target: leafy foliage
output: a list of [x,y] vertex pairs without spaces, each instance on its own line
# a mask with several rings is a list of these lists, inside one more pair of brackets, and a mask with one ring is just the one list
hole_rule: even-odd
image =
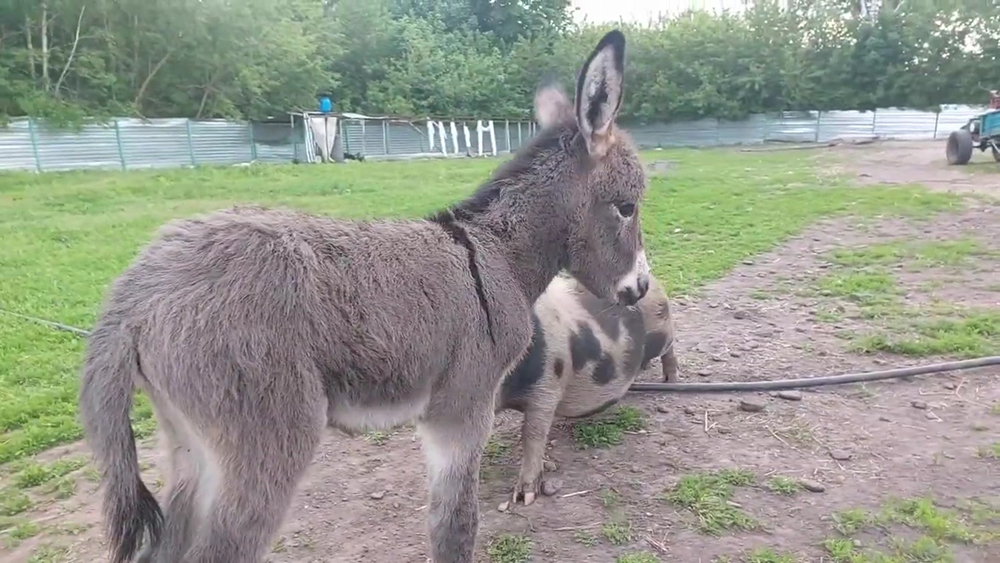
[[[0,5],[0,117],[34,115],[65,123],[112,115],[260,118],[316,105],[317,93],[330,93],[338,110],[404,115],[528,117],[535,85],[546,75],[558,76],[570,88],[581,60],[608,26],[573,25],[568,0],[137,0],[9,0]],[[983,103],[986,89],[1000,87],[1000,0],[937,0],[930,2],[831,0],[792,0],[786,9],[773,0],[759,0],[742,13],[716,15],[698,11],[647,25],[623,25],[630,41],[625,119],[662,121],[711,117],[737,119],[752,113],[808,109],[868,109],[893,106],[931,109],[942,103]]]

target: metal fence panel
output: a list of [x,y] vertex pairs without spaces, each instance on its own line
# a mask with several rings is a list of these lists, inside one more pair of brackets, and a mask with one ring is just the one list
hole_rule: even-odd
[[769,120],[767,115],[759,114],[757,115],[751,115],[748,119],[741,121],[719,121],[717,128],[717,138],[720,145],[754,144],[763,142],[768,128]]
[[159,119],[146,122],[139,120],[130,119],[118,121],[124,159],[128,169],[143,168],[158,168],[191,166],[197,163],[192,157],[193,149],[190,139],[187,119]]
[[[903,110],[892,108],[875,111],[874,130],[880,137],[909,140],[932,138],[937,118],[936,113],[910,110]],[[927,135],[930,130],[931,134]]]
[[[110,124],[88,124],[78,131],[53,129],[31,120],[16,120],[0,130],[0,170],[62,170],[96,168],[139,168],[237,164],[249,162],[305,162],[315,160],[315,151],[307,151],[307,135],[300,115],[284,123],[277,121],[250,124],[218,120],[159,119],[147,120],[121,118]],[[888,108],[875,111],[787,112],[753,115],[741,121],[701,120],[697,121],[625,125],[640,148],[695,147],[780,142],[823,142],[839,138],[878,137],[888,139],[942,139],[986,108],[974,106],[943,106],[940,113]],[[354,117],[338,121],[342,151],[371,158],[412,158],[443,155],[438,124],[445,126],[445,154],[452,156],[480,154],[476,120],[454,120],[454,134],[451,120],[435,121],[433,146],[428,136],[427,121]],[[493,120],[497,153],[516,151],[538,132],[534,121]],[[483,133],[483,154],[494,152],[487,133]]]
[[254,157],[251,145],[251,132],[247,124],[231,122],[220,120],[190,122],[192,145],[194,159],[197,164],[235,164],[249,162]]
[[46,127],[36,123],[36,133],[37,153],[40,169],[48,171],[58,171],[80,169],[121,168],[121,159],[118,149],[114,125],[86,125],[80,131],[62,130]]
[[823,113],[817,117],[818,133],[814,139],[819,142],[827,142],[835,139],[870,138],[875,134],[874,125],[876,112],[844,111],[831,111]]
[[36,170],[37,166],[31,138],[32,133],[28,121],[24,120],[11,123],[7,128],[0,128],[0,171]]
[[389,121],[386,129],[389,136],[389,154],[396,155],[422,154],[428,152],[429,148],[426,135],[426,127],[421,127],[409,122],[397,121]]
[[765,134],[764,141],[797,142],[816,142],[820,117],[817,112],[781,112],[769,121]]

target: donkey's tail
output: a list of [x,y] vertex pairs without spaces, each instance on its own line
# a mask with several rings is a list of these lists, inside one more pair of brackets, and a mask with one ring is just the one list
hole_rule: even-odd
[[163,526],[163,514],[155,498],[141,479],[134,435],[129,418],[135,379],[139,374],[139,362],[135,342],[120,324],[102,320],[89,338],[79,397],[81,419],[87,441],[94,454],[102,474],[102,480],[105,487],[103,509],[112,563],[124,563],[131,560],[140,547],[144,532],[148,532],[150,541],[154,547],[158,544]]

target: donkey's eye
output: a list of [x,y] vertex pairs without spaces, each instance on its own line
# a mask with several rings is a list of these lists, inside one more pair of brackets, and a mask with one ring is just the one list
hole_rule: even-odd
[[635,204],[631,203],[619,203],[615,204],[617,209],[621,216],[627,218],[632,216],[635,212]]

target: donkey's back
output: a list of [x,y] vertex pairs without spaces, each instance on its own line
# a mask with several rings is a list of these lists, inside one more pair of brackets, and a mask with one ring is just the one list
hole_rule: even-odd
[[[425,390],[428,381],[464,350],[456,342],[488,338],[487,327],[468,268],[468,254],[438,225],[431,222],[359,222],[339,221],[282,210],[254,208],[228,210],[167,225],[125,274],[110,299],[125,306],[122,316],[107,316],[105,323],[144,326],[137,341],[143,360],[143,373],[154,391],[196,397],[233,382],[240,372],[259,371],[258,365],[282,361],[295,368],[295,375],[275,372],[262,374],[274,388],[291,384],[285,377],[301,378],[303,370],[318,378],[329,400],[369,406],[389,406],[402,396]],[[522,295],[509,289],[512,280],[503,263],[483,250],[478,258],[490,265],[490,277],[484,281],[494,306],[527,317],[528,305]],[[219,361],[235,363],[234,370],[218,371]],[[412,334],[428,334],[434,338],[413,339]],[[357,427],[345,419],[344,426]]]

